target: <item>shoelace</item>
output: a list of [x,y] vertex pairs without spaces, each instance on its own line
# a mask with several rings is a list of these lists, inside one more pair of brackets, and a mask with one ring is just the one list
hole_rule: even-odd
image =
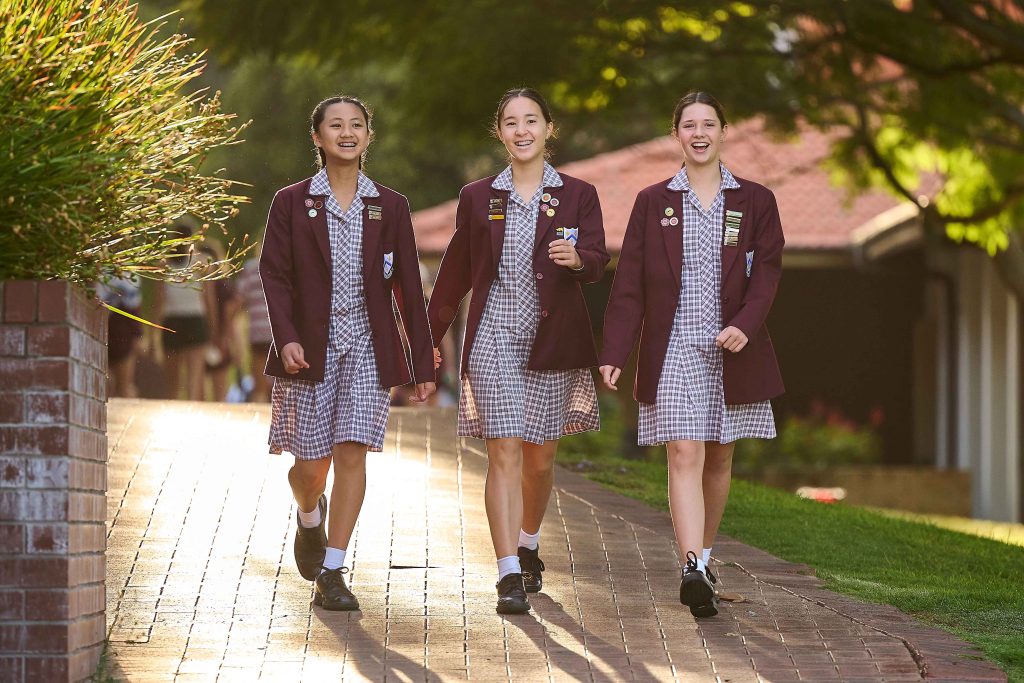
[[687,551],[686,556],[686,563],[684,569],[684,574],[693,571],[698,571],[697,557],[693,551]]
[[325,576],[325,578],[331,578],[336,575],[338,578],[343,580],[344,575],[349,573],[349,567],[342,567],[333,569],[329,569],[321,566],[324,574],[329,576]]

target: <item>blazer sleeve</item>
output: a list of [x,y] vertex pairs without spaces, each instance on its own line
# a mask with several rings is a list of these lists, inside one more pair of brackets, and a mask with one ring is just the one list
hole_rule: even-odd
[[785,241],[775,195],[769,190],[765,190],[766,196],[756,218],[756,236],[753,244],[754,258],[751,269],[751,276],[739,312],[725,325],[738,327],[749,339],[764,323],[773,303],[781,277],[782,267],[782,254]]
[[627,226],[604,319],[603,332],[603,348],[598,364],[623,368],[637,342],[642,324],[645,307],[645,227],[647,215],[647,198],[641,193],[635,201]]
[[596,189],[593,185],[587,184],[582,193],[579,218],[579,238],[576,249],[584,264],[583,269],[579,271],[566,268],[572,277],[587,283],[598,282],[603,276],[610,257],[606,247],[603,219],[599,198]]
[[464,187],[460,194],[456,215],[455,231],[443,256],[432,291],[428,308],[428,316],[434,344],[439,344],[457,315],[460,303],[472,285],[470,229],[471,203],[468,191]]
[[400,215],[397,233],[395,263],[397,274],[392,286],[396,293],[403,323],[411,352],[414,383],[436,382],[433,360],[433,344],[429,327],[419,265],[419,260],[411,218],[411,210],[406,198],[403,208],[400,200],[396,212]]
[[294,279],[291,231],[291,202],[286,193],[279,192],[275,195],[270,209],[259,262],[259,272],[267,304],[274,344],[278,352],[289,343],[301,341],[294,323],[294,298],[293,285]]

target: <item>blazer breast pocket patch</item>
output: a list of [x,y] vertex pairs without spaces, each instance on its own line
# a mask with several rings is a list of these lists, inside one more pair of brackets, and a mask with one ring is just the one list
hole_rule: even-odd
[[394,252],[392,251],[384,254],[383,263],[383,271],[385,279],[389,279],[392,277],[394,269]]
[[754,251],[752,250],[745,253],[745,267],[746,277],[749,278],[751,277],[752,266],[754,255]]

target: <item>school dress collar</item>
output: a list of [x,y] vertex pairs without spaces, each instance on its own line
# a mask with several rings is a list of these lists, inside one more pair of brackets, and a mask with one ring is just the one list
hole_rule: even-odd
[[[512,168],[510,164],[495,178],[491,185],[492,189],[511,192],[515,190],[512,178]],[[541,187],[545,188],[562,187],[563,183],[561,177],[555,169],[548,162],[544,162],[543,174],[541,183]]]
[[[331,189],[326,168],[319,171],[311,180],[309,194],[325,195],[325,206],[328,210],[339,218],[344,218],[346,212],[342,210]],[[372,198],[379,197],[379,193],[374,183],[364,174],[360,171],[357,177],[357,184],[355,198],[348,212],[362,211],[363,206],[362,198]]]
[[[689,192],[691,190],[685,166],[683,166],[672,179],[667,186],[668,190]],[[720,169],[722,177],[722,182],[720,188],[723,190],[740,188],[740,184],[733,175],[724,165],[720,163]]]

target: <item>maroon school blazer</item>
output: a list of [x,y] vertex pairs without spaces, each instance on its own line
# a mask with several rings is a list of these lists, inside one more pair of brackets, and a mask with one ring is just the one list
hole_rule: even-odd
[[[681,225],[663,227],[661,221],[668,206],[680,212],[681,192],[668,189],[669,179],[642,190],[637,196],[627,228],[605,316],[601,364],[623,368],[639,337],[640,341],[634,396],[640,402],[654,404],[680,293],[683,252]],[[743,331],[750,341],[739,353],[724,352],[723,378],[726,404],[750,403],[773,398],[785,391],[765,321],[776,293],[781,274],[781,261],[784,238],[774,193],[757,183],[737,177],[739,188],[724,190],[724,210],[741,213],[738,246],[721,246],[722,273],[721,302],[723,327],[734,326]]]
[[[274,341],[266,365],[265,374],[277,377],[319,381],[324,377],[329,328],[332,270],[326,211],[323,207],[311,218],[305,200],[323,201],[326,196],[309,194],[310,178],[277,191],[271,206],[261,254],[259,270],[267,302]],[[382,386],[389,387],[406,384],[413,380],[418,383],[435,381],[431,336],[427,320],[409,204],[405,196],[374,182],[380,197],[363,199],[363,280],[374,352]],[[309,367],[294,374],[286,374],[278,351],[291,342],[301,343]],[[412,373],[398,328],[393,305],[393,293],[397,300],[411,349]],[[391,278],[384,278],[384,253],[394,253],[394,270]],[[369,218],[369,205],[380,206],[380,217]]]
[[[541,316],[528,363],[530,370],[562,370],[596,366],[597,358],[590,318],[580,286],[580,282],[591,283],[600,280],[610,259],[606,249],[602,215],[596,189],[590,184],[561,173],[563,186],[543,189],[558,201],[554,217],[540,211],[537,221],[533,262],[541,309]],[[466,373],[468,358],[492,283],[497,276],[505,232],[504,212],[507,208],[510,192],[493,189],[491,185],[496,175],[468,184],[461,190],[456,217],[456,229],[443,257],[429,303],[428,314],[436,343],[441,340],[455,318],[461,301],[468,291],[472,290],[460,372]],[[548,244],[557,239],[556,230],[560,227],[579,228],[576,248],[585,266],[579,273],[555,264],[548,256]]]

